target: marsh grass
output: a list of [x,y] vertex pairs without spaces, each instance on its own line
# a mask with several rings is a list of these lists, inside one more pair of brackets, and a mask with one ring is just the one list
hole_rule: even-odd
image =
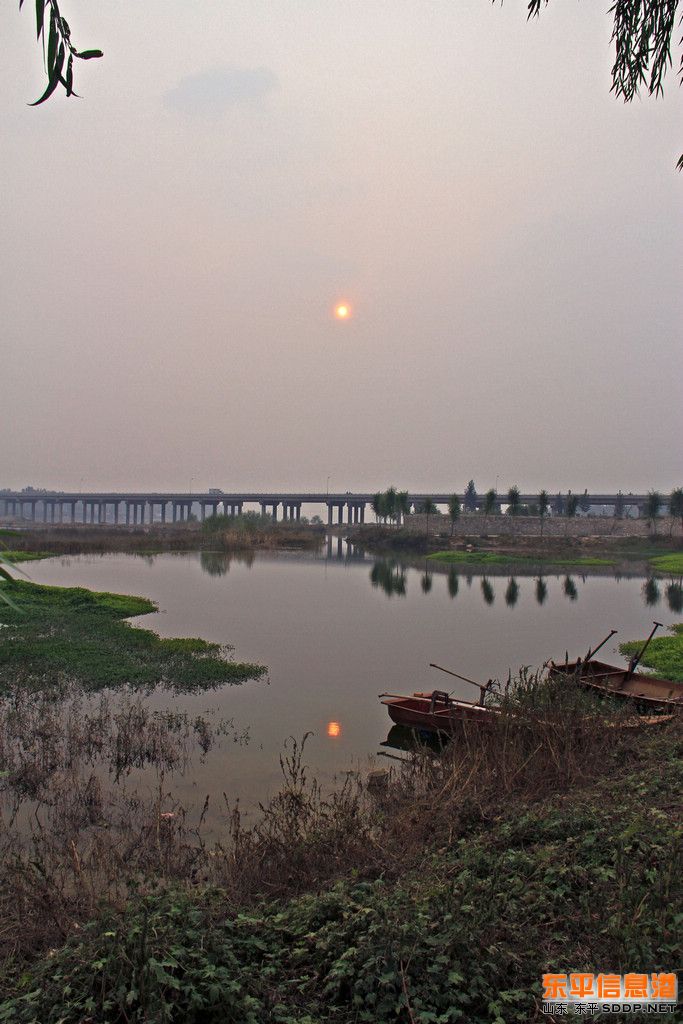
[[[167,787],[174,772],[186,770],[191,750],[205,752],[215,741],[216,731],[209,723],[172,712],[151,712],[139,698],[89,700],[76,694],[57,711],[48,697],[26,694],[2,702],[0,726],[0,765],[2,789],[11,834],[21,808],[32,810],[2,855],[6,871],[23,879],[22,913],[30,915],[30,878],[40,866],[42,900],[47,886],[55,887],[55,905],[70,906],[71,892],[78,905],[70,912],[75,922],[96,911],[95,893],[112,902],[124,897],[134,879],[171,879],[220,885],[236,903],[248,903],[267,894],[285,898],[354,871],[368,877],[395,873],[422,856],[425,843],[439,837],[449,842],[465,821],[485,820],[512,799],[535,801],[595,777],[632,741],[615,726],[619,721],[576,688],[525,673],[494,697],[500,712],[493,731],[466,726],[439,756],[423,748],[392,770],[391,784],[377,792],[367,790],[361,778],[353,774],[331,792],[323,791],[305,764],[305,741],[290,740],[281,757],[282,787],[253,825],[246,826],[238,805],[225,805],[221,830],[210,844],[197,829],[199,812],[177,807]],[[153,799],[122,786],[135,768],[152,768],[157,782]],[[19,935],[32,933],[23,920],[17,922]],[[16,880],[5,885],[6,904]]]
[[435,561],[450,564],[494,565],[517,564],[533,566],[541,562],[559,566],[593,567],[614,565],[616,561],[612,558],[589,556],[564,557],[561,555],[553,556],[551,552],[536,556],[516,554],[508,554],[486,551],[471,551],[447,550],[431,553],[427,557]]
[[162,638],[151,631],[131,626],[124,619],[156,611],[156,605],[148,599],[72,588],[49,587],[21,581],[4,583],[5,590],[15,605],[0,608],[0,620],[4,625],[0,647],[0,688],[6,692],[17,685],[62,687],[74,681],[92,690],[125,684],[149,689],[160,684],[181,691],[214,687],[227,683],[237,683],[264,675],[264,666],[229,661],[230,647],[195,638]]
[[[640,666],[652,669],[655,674],[663,678],[683,683],[683,623],[670,625],[669,630],[674,635],[654,638],[649,645],[641,661]],[[638,653],[643,645],[645,639],[620,643],[620,652],[628,657]]]
[[664,574],[672,574],[683,575],[683,552],[678,551],[663,555],[658,555],[651,559],[651,566],[658,572]]
[[60,940],[80,921],[95,913],[100,900],[116,906],[143,878],[189,879],[203,849],[195,830],[208,808],[192,817],[175,800],[169,788],[174,777],[187,772],[194,758],[204,758],[223,737],[240,744],[248,741],[248,732],[236,729],[233,721],[179,712],[174,709],[151,709],[141,697],[128,694],[91,696],[75,686],[57,702],[53,695],[22,690],[0,701],[0,810],[3,826],[0,836],[0,905],[7,930],[0,929],[0,946],[12,956],[24,956],[31,948]]
[[39,526],[21,531],[7,531],[6,541],[16,553],[38,553],[42,556],[90,553],[135,553],[142,554],[207,550],[230,552],[253,549],[275,549],[280,548],[315,549],[322,543],[325,527],[293,522],[274,522],[271,518],[249,513],[238,517],[209,517],[202,524],[194,522],[130,527],[106,525],[60,524],[52,526]]
[[54,553],[45,551],[8,550],[7,550],[0,548],[0,553],[11,562],[16,563],[41,560],[54,557]]
[[[626,718],[567,682],[523,672],[489,698],[499,711],[493,729],[466,726],[439,754],[419,746],[405,762],[392,767],[387,786],[369,790],[361,776],[351,775],[333,792],[323,790],[306,766],[306,740],[290,740],[281,757],[282,787],[252,826],[226,801],[222,832],[209,843],[202,828],[207,808],[184,809],[172,797],[170,781],[190,746],[202,746],[192,721],[150,716],[140,704],[72,710],[53,722],[47,707],[5,704],[9,776],[25,763],[38,761],[43,786],[23,799],[32,808],[24,829],[3,831],[0,934],[7,999],[0,1003],[0,1021],[147,1021],[270,1024],[313,1022],[397,1022],[414,1020],[527,1021],[535,1018],[541,970],[567,965],[591,969],[628,951],[642,966],[670,966],[675,941],[673,832],[661,831],[677,786],[672,773],[681,744],[680,722],[649,731],[620,728]],[[154,764],[158,785],[145,796],[116,783],[120,732],[126,735],[124,764]],[[108,770],[95,772],[89,767],[96,748]]]

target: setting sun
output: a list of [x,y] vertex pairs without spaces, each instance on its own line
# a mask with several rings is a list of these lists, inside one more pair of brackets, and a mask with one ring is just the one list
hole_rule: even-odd
[[336,306],[334,312],[336,319],[343,320],[348,319],[351,315],[351,309],[349,305],[345,303],[341,303]]
[[341,727],[340,723],[335,721],[330,721],[327,726],[327,735],[334,738],[339,737],[341,733]]

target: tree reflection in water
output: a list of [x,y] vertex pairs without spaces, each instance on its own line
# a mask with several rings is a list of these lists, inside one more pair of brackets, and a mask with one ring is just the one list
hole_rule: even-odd
[[563,589],[565,595],[572,601],[576,601],[578,597],[578,591],[575,583],[571,576],[567,575],[564,580]]
[[661,597],[658,582],[653,578],[649,578],[643,585],[642,592],[645,603],[648,606],[654,606],[659,602]]
[[211,576],[218,577],[226,575],[229,570],[230,564],[230,557],[226,554],[221,552],[203,551],[200,554],[200,563],[202,570]]
[[370,579],[372,586],[383,590],[386,595],[390,597],[394,595],[406,596],[406,572],[395,560],[382,560],[374,563],[370,572]]
[[666,595],[669,608],[672,612],[677,613],[683,612],[683,586],[681,581],[677,582],[672,581],[667,587],[666,591]]
[[511,576],[505,594],[505,602],[510,607],[514,607],[518,601],[520,590],[520,588],[515,578]]
[[230,568],[231,561],[235,561],[245,565],[249,568],[253,565],[255,558],[255,554],[251,549],[237,552],[205,551],[200,551],[200,565],[203,571],[211,576],[220,577],[226,575]]

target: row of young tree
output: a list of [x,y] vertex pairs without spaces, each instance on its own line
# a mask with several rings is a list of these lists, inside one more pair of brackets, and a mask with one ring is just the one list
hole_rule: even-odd
[[[544,488],[538,493],[535,503],[523,505],[519,488],[514,484],[504,495],[499,495],[495,488],[490,489],[480,499],[473,480],[470,480],[465,490],[462,502],[458,494],[452,494],[447,502],[452,534],[462,512],[479,512],[486,517],[501,512],[501,505],[506,505],[506,514],[511,516],[530,515],[540,517],[542,531],[545,518],[550,514],[571,519],[581,512],[587,515],[591,506],[591,497],[586,489],[580,496],[570,491],[565,495],[560,492],[553,499]],[[385,523],[393,522],[397,527],[412,510],[408,491],[398,491],[393,486],[374,495],[372,505],[377,521]],[[648,492],[645,508],[645,517],[654,526],[667,505],[672,521],[679,518],[683,530],[683,488],[677,487],[666,497],[654,489]],[[629,501],[620,490],[616,497],[613,512],[615,518],[622,519]],[[428,517],[439,512],[431,498],[427,496],[415,510]]]

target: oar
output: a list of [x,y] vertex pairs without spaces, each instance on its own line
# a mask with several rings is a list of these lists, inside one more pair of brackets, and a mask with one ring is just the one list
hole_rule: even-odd
[[[405,699],[428,700],[430,699],[431,695],[425,696],[417,696],[414,694],[407,698],[405,694],[380,693],[377,698],[389,697],[387,698]],[[471,706],[479,706],[478,702],[469,701],[459,698],[451,698],[453,704],[465,704]]]
[[610,640],[612,636],[616,634],[619,631],[612,629],[609,635],[593,650],[589,649],[584,660],[584,664],[591,660],[598,651]]
[[476,687],[480,690],[480,702],[483,706],[485,696],[492,686],[493,680],[488,680],[487,684],[483,685],[467,677],[465,677],[451,670],[445,668],[434,663],[430,663],[430,666],[455,677]]
[[629,665],[625,678],[630,678],[633,674],[637,666],[642,658],[654,635],[657,629],[661,627],[663,628],[663,624],[654,620],[653,621],[653,629],[643,646],[640,652],[630,660]]

